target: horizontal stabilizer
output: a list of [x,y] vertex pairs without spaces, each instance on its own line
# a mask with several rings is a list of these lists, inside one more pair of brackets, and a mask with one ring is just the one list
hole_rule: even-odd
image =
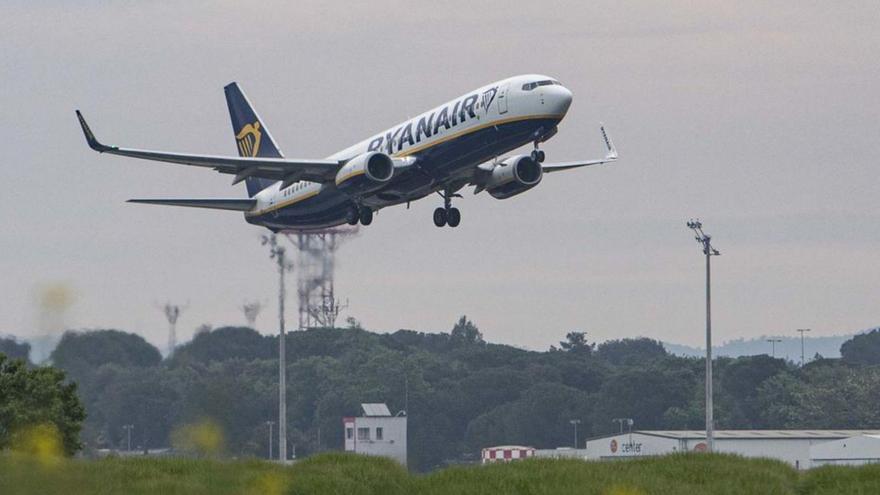
[[250,211],[256,206],[256,199],[131,199],[127,201],[133,203],[178,206],[238,211]]

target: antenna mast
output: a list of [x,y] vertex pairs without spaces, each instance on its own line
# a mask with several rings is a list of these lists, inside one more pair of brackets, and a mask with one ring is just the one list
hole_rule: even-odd
[[182,312],[187,309],[188,305],[179,305],[167,302],[161,307],[169,324],[169,330],[167,346],[167,355],[171,355],[174,351],[177,345],[176,326],[178,320]]

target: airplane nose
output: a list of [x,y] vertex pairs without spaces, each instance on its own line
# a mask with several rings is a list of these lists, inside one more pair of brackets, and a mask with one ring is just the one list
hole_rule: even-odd
[[568,110],[571,104],[573,96],[571,91],[560,85],[555,85],[548,88],[547,101],[551,107],[552,112],[558,114],[565,114]]

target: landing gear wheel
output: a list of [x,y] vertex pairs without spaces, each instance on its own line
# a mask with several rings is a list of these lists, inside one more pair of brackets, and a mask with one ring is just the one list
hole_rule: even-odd
[[447,209],[439,207],[434,210],[433,219],[435,226],[439,227],[443,227],[447,222]]
[[447,220],[447,224],[451,227],[457,227],[460,223],[461,219],[461,215],[458,209],[453,207],[446,211]]
[[531,152],[530,156],[533,161],[540,163],[544,162],[545,158],[545,154],[544,150],[536,149]]
[[373,211],[369,208],[362,208],[360,212],[359,218],[361,225],[367,226],[371,224],[373,219]]
[[348,210],[346,216],[346,220],[349,225],[358,225],[360,218],[358,210],[354,206]]

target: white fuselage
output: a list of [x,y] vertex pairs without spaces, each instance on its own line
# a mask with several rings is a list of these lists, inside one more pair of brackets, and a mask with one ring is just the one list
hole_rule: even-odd
[[[417,199],[443,188],[460,188],[473,174],[476,167],[484,162],[525,144],[552,135],[558,122],[565,116],[572,99],[571,92],[552,78],[538,75],[521,75],[495,82],[472,91],[331,155],[328,159],[346,161],[369,151],[381,151],[395,159],[395,174],[386,192],[363,196],[360,201],[374,210]],[[245,215],[250,222],[278,229],[322,228],[344,223],[344,206],[351,200],[336,190],[336,184],[299,181],[282,190],[280,181],[256,194],[257,206]],[[552,80],[553,84],[528,88],[528,84],[538,81]]]

